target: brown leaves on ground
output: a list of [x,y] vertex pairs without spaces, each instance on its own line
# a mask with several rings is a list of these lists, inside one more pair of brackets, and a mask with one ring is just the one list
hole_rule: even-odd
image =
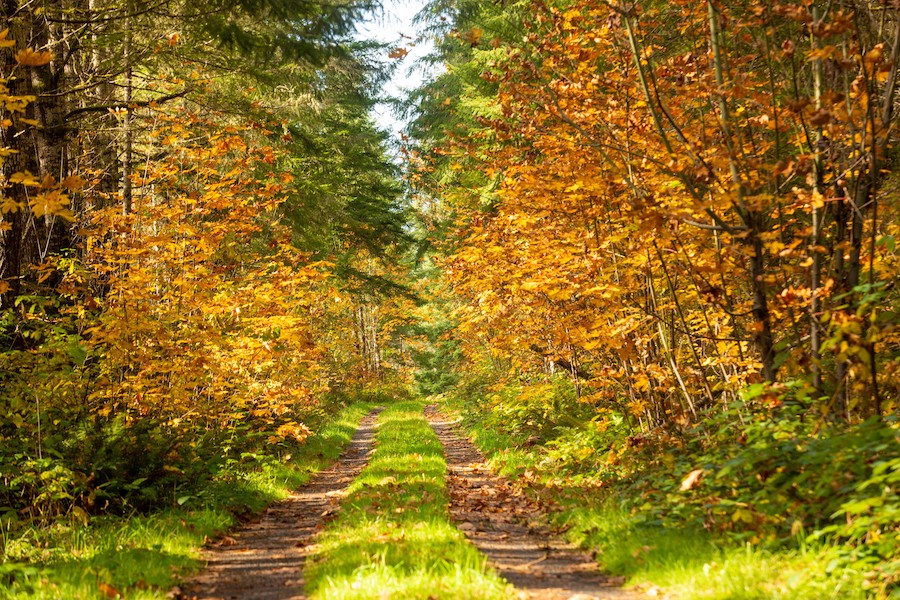
[[469,464],[464,470],[468,472],[467,476],[450,475],[449,491],[451,502],[462,506],[466,512],[475,513],[490,521],[494,528],[502,530],[506,524],[517,521],[528,522],[541,507],[539,503],[525,495],[506,480],[496,478],[485,464]]

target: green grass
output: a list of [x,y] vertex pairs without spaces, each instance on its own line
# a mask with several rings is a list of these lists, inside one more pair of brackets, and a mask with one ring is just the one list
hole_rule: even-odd
[[163,599],[179,577],[197,570],[200,566],[199,551],[206,539],[235,525],[236,516],[257,512],[272,502],[282,499],[293,489],[307,482],[313,473],[330,464],[353,435],[359,421],[372,407],[358,402],[345,409],[305,443],[289,462],[264,461],[257,469],[247,472],[235,470],[215,479],[202,491],[185,498],[182,506],[167,508],[153,514],[128,517],[94,517],[87,525],[77,520],[58,521],[48,527],[1,531],[4,552],[0,566],[0,598],[45,599],[83,599],[108,598],[119,592],[124,599]]
[[315,598],[341,599],[390,598],[457,598],[482,599],[511,597],[510,588],[486,567],[486,560],[449,521],[445,484],[446,468],[441,445],[422,415],[422,403],[403,402],[392,406],[380,415],[376,451],[370,463],[351,486],[336,519],[330,523],[317,541],[317,551],[306,566],[307,590]]
[[672,598],[691,600],[749,600],[754,599],[791,600],[862,599],[866,597],[862,583],[862,574],[844,571],[839,575],[827,576],[824,569],[830,561],[830,549],[822,546],[808,547],[801,550],[769,550],[759,546],[719,544],[709,532],[686,529],[667,529],[655,524],[641,522],[639,515],[630,514],[610,500],[593,504],[588,502],[574,503],[569,499],[553,520],[567,528],[570,540],[598,551],[598,560],[606,572],[627,576],[630,584],[646,589],[657,587]]
[[625,510],[615,488],[581,487],[581,482],[597,485],[592,478],[559,477],[556,468],[548,469],[542,465],[555,445],[525,444],[517,436],[499,432],[484,424],[488,421],[467,412],[465,405],[452,401],[445,408],[465,414],[464,424],[494,469],[514,480],[523,480],[523,473],[530,472],[530,492],[552,499],[560,506],[551,516],[551,522],[565,529],[569,540],[595,552],[601,568],[609,574],[627,576],[627,586],[647,590],[656,589],[657,595],[682,600],[823,600],[830,599],[853,600],[866,598],[864,573],[843,569],[829,574],[828,567],[835,555],[835,549],[824,544],[804,544],[801,549],[768,549],[760,545],[742,545],[715,537],[711,532],[686,527],[682,529],[667,528],[656,522],[648,522],[640,511]]

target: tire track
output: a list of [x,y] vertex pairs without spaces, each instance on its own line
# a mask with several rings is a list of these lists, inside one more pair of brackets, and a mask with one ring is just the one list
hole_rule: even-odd
[[374,448],[375,422],[380,408],[363,417],[353,438],[340,458],[330,467],[316,474],[310,482],[294,492],[285,500],[271,506],[257,519],[208,544],[202,553],[208,568],[174,590],[172,596],[186,600],[223,600],[230,599],[263,600],[293,600],[305,598],[303,569],[312,538],[335,511],[347,487],[366,465]]
[[588,554],[567,543],[544,526],[538,524],[546,513],[545,509],[512,488],[507,480],[492,473],[480,451],[465,437],[458,435],[453,423],[447,420],[434,405],[426,408],[426,416],[444,447],[448,471],[448,488],[451,516],[472,543],[486,555],[497,572],[520,591],[519,598],[534,600],[627,600],[637,598],[635,594],[617,587],[621,582],[600,573],[596,561]]

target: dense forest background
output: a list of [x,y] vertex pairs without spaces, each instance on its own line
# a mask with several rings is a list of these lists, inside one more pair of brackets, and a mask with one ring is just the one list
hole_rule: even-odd
[[7,532],[110,513],[132,514],[188,501],[207,482],[270,457],[286,458],[337,410],[351,390],[409,385],[462,411],[477,434],[499,436],[508,453],[504,467],[537,490],[616,504],[641,524],[702,530],[731,543],[784,548],[818,541],[835,549],[829,571],[854,570],[874,594],[890,594],[900,577],[897,419],[899,370],[896,138],[900,8],[889,2],[804,0],[777,2],[433,1],[418,15],[441,72],[403,101],[408,120],[401,167],[390,159],[389,141],[369,116],[380,84],[407,50],[352,41],[353,26],[376,6],[340,0],[220,0],[209,2],[106,0],[4,1],[0,30],[0,519]]

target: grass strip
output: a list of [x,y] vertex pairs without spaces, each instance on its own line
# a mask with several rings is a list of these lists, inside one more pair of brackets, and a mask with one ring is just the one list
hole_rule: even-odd
[[215,479],[205,489],[186,500],[182,506],[170,507],[148,515],[93,517],[87,525],[79,521],[58,521],[49,527],[0,532],[4,550],[0,567],[0,597],[36,600],[113,598],[118,597],[137,600],[163,599],[180,577],[200,568],[199,552],[206,539],[232,527],[240,515],[256,513],[271,503],[285,498],[290,491],[306,483],[314,473],[331,464],[352,437],[361,419],[372,407],[367,403],[356,403],[347,407],[306,441],[287,463],[272,461],[263,462],[259,468],[246,472],[233,472]]
[[833,564],[835,549],[823,543],[811,543],[800,549],[772,549],[750,544],[738,545],[717,540],[711,532],[697,528],[669,528],[642,519],[641,515],[624,508],[613,489],[599,493],[594,487],[581,488],[577,477],[559,477],[557,469],[546,469],[547,452],[552,446],[500,432],[484,425],[486,420],[472,417],[466,406],[451,401],[443,406],[448,412],[467,415],[463,422],[473,440],[485,455],[492,468],[514,481],[527,481],[530,491],[554,502],[559,508],[550,515],[551,522],[565,530],[568,540],[595,552],[601,567],[608,575],[626,575],[628,587],[635,586],[659,597],[666,596],[683,600],[823,600],[827,599],[860,600],[868,597],[862,573],[852,571],[830,572],[829,564]]
[[314,598],[342,599],[393,598],[452,598],[485,599],[514,597],[511,588],[486,566],[486,560],[450,521],[445,481],[447,471],[441,444],[423,416],[423,403],[410,401],[392,405],[379,415],[379,428],[376,439],[377,449],[370,463],[350,487],[337,518],[328,525],[317,540],[317,550],[307,563],[307,591]]

